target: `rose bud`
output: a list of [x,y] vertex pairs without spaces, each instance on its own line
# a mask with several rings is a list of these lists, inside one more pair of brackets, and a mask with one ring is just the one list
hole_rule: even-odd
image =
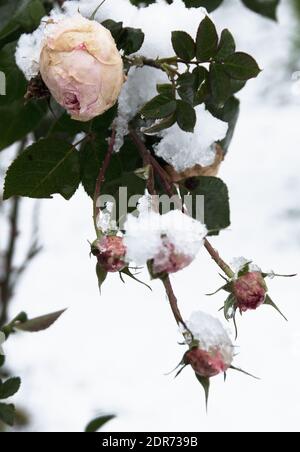
[[227,371],[229,367],[225,362],[223,357],[220,351],[216,350],[211,352],[204,351],[199,348],[194,348],[185,354],[185,363],[191,365],[193,369],[196,373],[202,377],[209,378],[216,376]]
[[170,274],[175,273],[183,269],[191,264],[194,260],[194,256],[189,256],[179,251],[177,251],[173,243],[170,242],[167,237],[162,238],[161,248],[158,254],[154,258],[152,262],[152,274],[157,275],[166,273]]
[[234,283],[234,294],[237,301],[237,305],[241,312],[245,312],[249,310],[255,310],[265,302],[267,291],[267,287],[263,277],[260,272],[254,271],[255,272],[250,272],[238,278]]
[[125,260],[126,250],[125,246],[121,237],[113,236],[105,236],[95,242],[92,246],[92,254],[96,256],[101,267],[108,272],[119,272],[123,270],[127,265]]
[[[193,313],[189,321],[185,322],[190,333],[186,336],[186,340],[191,349],[185,354],[184,361],[186,365],[190,364],[195,372],[202,377],[207,378],[213,377],[225,372],[231,367],[234,356],[234,348],[230,338],[227,332],[219,320],[201,311],[198,311]],[[192,341],[187,340],[192,333]]]
[[114,105],[120,93],[124,80],[122,59],[110,31],[95,21],[89,20],[78,14],[73,17],[64,19],[48,26],[47,32],[40,58],[40,72],[44,82],[57,102],[66,109],[73,119],[81,121],[88,121],[102,114]]

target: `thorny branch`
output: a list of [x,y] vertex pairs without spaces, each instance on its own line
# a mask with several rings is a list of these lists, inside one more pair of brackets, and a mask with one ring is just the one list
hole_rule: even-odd
[[[168,175],[153,156],[135,130],[131,129],[130,131],[130,135],[133,141],[136,145],[145,163],[150,164],[159,177],[167,194],[172,197],[174,193],[174,183],[170,179]],[[177,323],[185,326],[184,322],[179,309],[177,299],[174,293],[169,276],[163,279],[163,283],[168,297],[171,308]],[[212,258],[221,269],[229,278],[233,278],[234,274],[230,267],[220,256],[207,239],[205,239],[204,244],[205,248]],[[152,195],[151,191],[149,191]]]

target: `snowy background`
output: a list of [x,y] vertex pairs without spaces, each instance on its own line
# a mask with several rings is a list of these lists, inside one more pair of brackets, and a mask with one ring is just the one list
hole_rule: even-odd
[[[261,382],[231,372],[225,385],[222,377],[213,379],[208,416],[205,411],[203,392],[190,369],[186,369],[177,380],[165,375],[181,360],[182,350],[177,343],[179,336],[160,282],[153,283],[153,293],[142,286],[128,281],[125,288],[117,275],[108,278],[100,297],[94,272],[95,261],[89,259],[88,240],[94,239],[90,201],[81,190],[68,204],[59,197],[41,204],[41,238],[44,250],[23,279],[12,307],[11,316],[23,310],[34,316],[66,307],[68,311],[55,326],[45,333],[17,336],[6,345],[8,362],[23,379],[22,389],[16,399],[20,406],[30,407],[31,424],[27,430],[41,432],[63,432],[82,431],[87,422],[101,411],[117,414],[117,418],[106,426],[106,431],[199,431],[203,432],[234,431],[250,432],[299,431],[300,389],[299,385],[300,355],[299,303],[300,277],[291,280],[279,279],[270,282],[270,294],[289,319],[287,324],[272,308],[264,307],[254,313],[247,314],[240,323],[238,365],[260,377]],[[212,241],[227,260],[242,255],[251,258],[265,270],[273,269],[280,273],[300,273],[299,262],[300,238],[299,119],[300,95],[292,78],[295,69],[291,63],[292,41],[296,29],[286,1],[280,9],[280,25],[259,17],[242,7],[237,0],[231,0],[212,16],[219,28],[229,27],[237,38],[238,48],[254,55],[265,70],[258,80],[250,82],[242,94],[242,110],[236,133],[227,159],[223,165],[220,176],[228,185],[231,197],[232,227]],[[210,299],[204,296],[221,285],[218,270],[203,250],[193,265],[172,278],[185,318],[194,310],[202,309],[215,314],[225,298],[221,293]],[[24,227],[26,231],[32,201],[23,203]]]

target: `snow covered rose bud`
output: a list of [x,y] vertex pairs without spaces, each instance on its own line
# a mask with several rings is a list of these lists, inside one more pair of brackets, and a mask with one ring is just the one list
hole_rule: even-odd
[[254,271],[241,276],[234,282],[233,291],[237,301],[237,305],[241,312],[245,312],[249,310],[255,310],[265,302],[267,291],[267,287],[263,277],[260,272]]
[[190,344],[190,350],[185,354],[184,361],[185,365],[191,365],[196,374],[204,378],[210,378],[216,376],[221,373],[225,373],[231,366],[234,358],[234,348],[228,334],[222,325],[219,320],[203,312],[199,311],[193,313],[190,319],[186,324],[193,336],[193,340]]
[[207,352],[198,348],[192,348],[185,356],[185,363],[191,365],[193,369],[196,373],[202,377],[209,378],[216,376],[227,371],[229,367],[225,362],[222,355],[218,350],[210,352]]
[[96,21],[89,20],[77,13],[75,16],[61,20],[54,24],[49,24],[46,29],[46,36],[41,53],[40,62],[40,72],[44,82],[57,102],[66,109],[73,119],[83,121],[88,121],[102,114],[114,105],[120,93],[124,80],[122,59],[110,32]]
[[125,246],[121,237],[113,236],[104,236],[92,244],[92,252],[97,258],[100,265],[105,271],[110,272],[119,272],[123,270],[127,265],[125,260],[126,250]]
[[151,209],[151,199],[148,207],[146,196],[140,200],[139,212],[139,216],[128,215],[125,225],[125,234],[124,239],[127,250],[127,258],[128,262],[133,262],[138,266],[148,264],[150,272],[153,277],[162,277],[167,273],[175,273],[190,265],[196,257],[203,244],[203,241],[207,233],[206,226],[185,214],[180,210],[174,210],[162,215],[156,212]]
[[154,258],[151,264],[152,273],[155,275],[158,275],[166,273],[170,274],[175,273],[183,269],[191,264],[194,259],[194,256],[189,255],[177,249],[173,243],[166,237],[162,237],[161,242],[161,248],[157,255]]

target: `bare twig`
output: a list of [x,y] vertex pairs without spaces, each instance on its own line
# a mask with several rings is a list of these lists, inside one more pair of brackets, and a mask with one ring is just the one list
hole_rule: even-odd
[[[6,202],[9,209],[8,218],[8,238],[6,244],[2,250],[0,258],[0,326],[4,325],[8,319],[8,313],[9,305],[12,300],[17,283],[24,272],[27,268],[29,263],[33,260],[40,251],[40,247],[38,244],[38,218],[37,211],[35,210],[33,222],[33,227],[31,236],[32,238],[23,262],[20,266],[15,267],[14,263],[17,249],[17,245],[19,234],[20,214],[21,198],[15,197]],[[26,146],[27,141],[25,138],[20,144],[18,151],[16,153],[17,156],[23,151]]]
[[7,248],[5,253],[3,257],[3,273],[2,278],[0,282],[0,298],[1,306],[0,325],[3,325],[7,321],[8,305],[12,295],[11,275],[13,267],[13,261],[16,245],[18,233],[19,208],[20,206],[20,198],[15,198],[12,200],[12,204],[9,216],[9,236]]

